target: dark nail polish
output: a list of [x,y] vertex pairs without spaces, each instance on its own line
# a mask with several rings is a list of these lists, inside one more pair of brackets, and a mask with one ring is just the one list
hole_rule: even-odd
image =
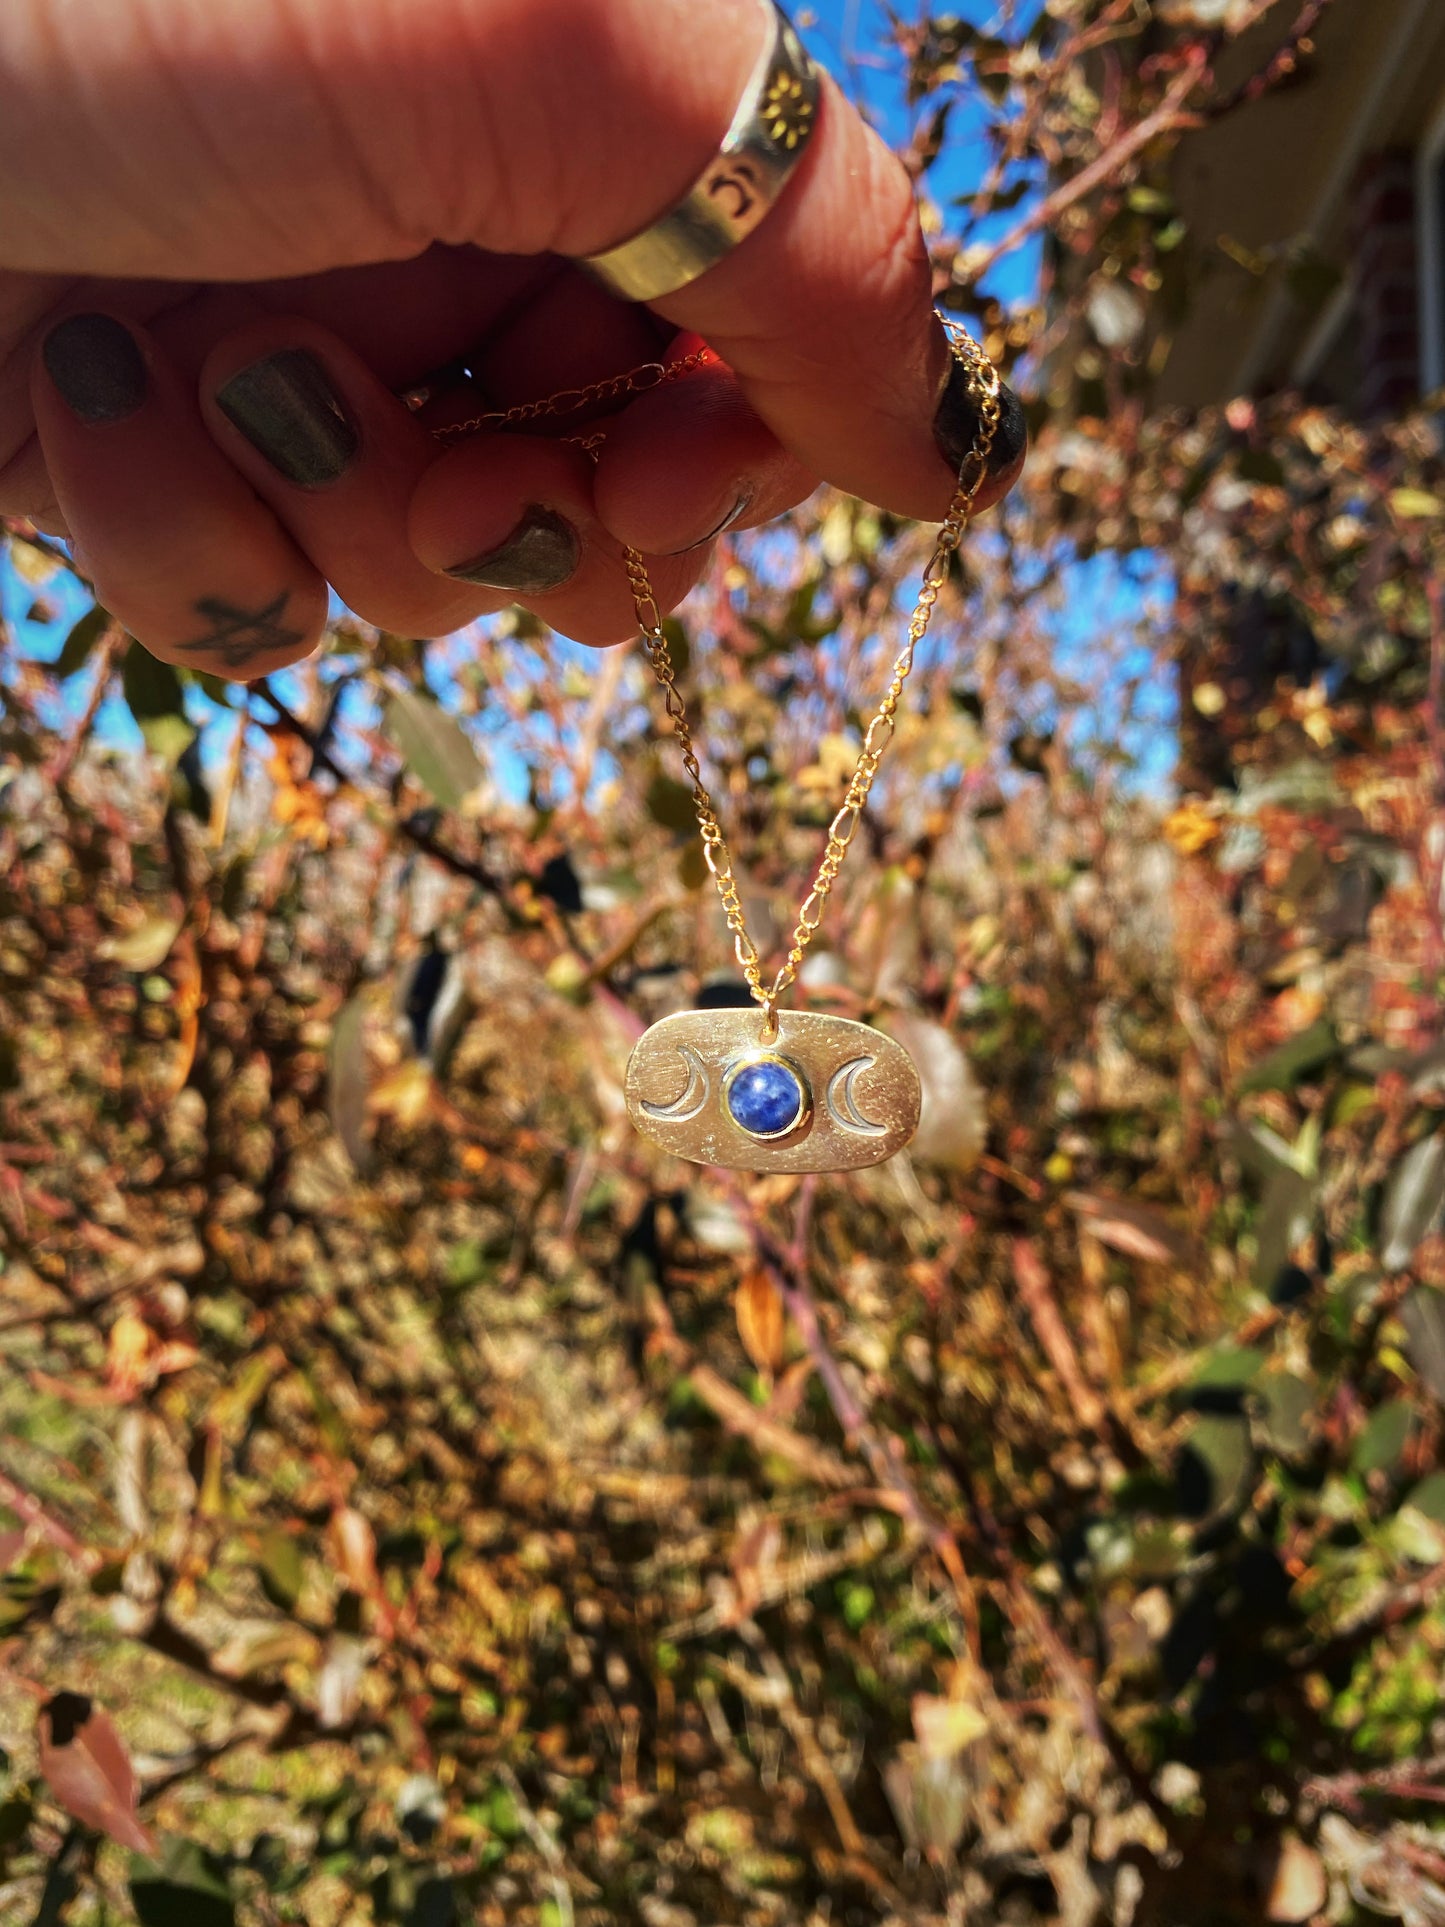
[[751,491],[740,494],[725,516],[706,534],[682,549],[666,553],[677,554],[688,554],[714,540],[735,525],[753,501]]
[[350,468],[361,446],[358,428],[319,359],[306,350],[282,350],[239,371],[216,392],[216,403],[231,422],[284,478],[300,487],[315,488],[334,483]]
[[[978,411],[971,392],[973,378],[967,366],[954,359],[934,420],[934,439],[951,468],[957,472],[974,441],[979,425]],[[1001,414],[988,459],[988,473],[996,477],[1011,470],[1027,448],[1028,432],[1022,404],[1013,390],[1005,384],[1000,389]]]
[[78,418],[91,426],[123,421],[138,410],[147,395],[148,381],[144,359],[131,332],[122,324],[106,314],[88,313],[71,316],[52,329],[43,342],[42,357],[46,370],[65,403]]
[[560,587],[574,572],[580,558],[580,544],[574,527],[550,509],[530,504],[521,520],[504,542],[488,552],[444,571],[448,576],[481,586],[522,595],[541,594]]

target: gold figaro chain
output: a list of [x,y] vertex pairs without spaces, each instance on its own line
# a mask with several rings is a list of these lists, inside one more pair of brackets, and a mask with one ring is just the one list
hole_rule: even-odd
[[[770,983],[764,982],[762,961],[747,928],[732,859],[698,760],[685,707],[662,626],[662,616],[640,552],[628,546],[623,558],[644,645],[690,780],[706,865],[717,887],[740,966],[753,998],[763,1009],[765,1043],[777,1035],[777,1000],[794,983],[812,938],[822,923],[827,901],[855,835],[881,761],[894,732],[902,693],[985,476],[1001,413],[999,375],[982,349],[960,325],[945,321],[953,354],[968,368],[979,421],[973,442],[963,459],[953,495],[923,577],[921,588],[885,693],[866,728],[860,753],[842,805],[829,826],[825,849],[810,890],[800,908],[786,956]],[[669,382],[708,362],[710,353],[702,348],[674,363],[651,362],[626,373],[436,430],[438,440],[449,441],[485,428],[508,426],[562,415]],[[592,452],[605,436],[604,428],[572,438]]]

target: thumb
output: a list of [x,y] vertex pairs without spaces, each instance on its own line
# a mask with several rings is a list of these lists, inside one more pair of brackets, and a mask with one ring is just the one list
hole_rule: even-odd
[[[763,0],[457,0],[418,7],[405,0],[75,0],[7,0],[0,8],[0,269],[133,278],[254,282],[412,256],[439,241],[513,254],[598,252],[644,227],[673,205],[718,148],[773,23]],[[904,170],[831,84],[825,84],[815,134],[776,207],[733,253],[688,288],[653,305],[670,320],[701,333],[735,369],[752,406],[805,467],[902,514],[937,515],[973,428],[969,402],[931,308],[928,263]],[[1008,409],[998,442],[994,494],[1022,453],[1021,415]]]

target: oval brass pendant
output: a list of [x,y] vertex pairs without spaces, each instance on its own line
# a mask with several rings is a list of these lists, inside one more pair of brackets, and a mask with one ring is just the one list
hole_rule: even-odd
[[922,1094],[916,1068],[900,1044],[862,1023],[824,1013],[779,1011],[777,1037],[760,1043],[761,1015],[755,1007],[680,1012],[649,1027],[630,1054],[625,1085],[629,1114],[638,1130],[667,1151],[698,1163],[763,1172],[828,1172],[871,1166],[893,1155],[911,1139],[918,1125]]

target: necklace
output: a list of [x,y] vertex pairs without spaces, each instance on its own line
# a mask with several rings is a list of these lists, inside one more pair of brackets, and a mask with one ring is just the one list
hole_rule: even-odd
[[[749,933],[730,854],[700,766],[655,597],[641,553],[626,547],[624,564],[648,661],[660,688],[692,793],[706,865],[717,889],[739,964],[755,1007],[681,1011],[652,1024],[631,1052],[624,1085],[629,1114],[636,1127],[663,1149],[693,1162],[762,1172],[838,1172],[881,1162],[907,1144],[917,1128],[922,1092],[916,1066],[898,1043],[865,1023],[827,1013],[780,1009],[779,1000],[793,984],[823,917],[893,731],[902,694],[984,477],[1000,417],[999,376],[978,344],[958,324],[945,321],[952,352],[968,369],[980,424],[963,462],[886,690],[868,725],[844,801],[830,824],[821,861],[797,917],[786,956],[769,982]],[[711,359],[703,349],[673,363],[651,362],[624,374],[436,430],[438,440],[563,415],[676,379]],[[593,453],[605,437],[605,428],[569,438]]]

